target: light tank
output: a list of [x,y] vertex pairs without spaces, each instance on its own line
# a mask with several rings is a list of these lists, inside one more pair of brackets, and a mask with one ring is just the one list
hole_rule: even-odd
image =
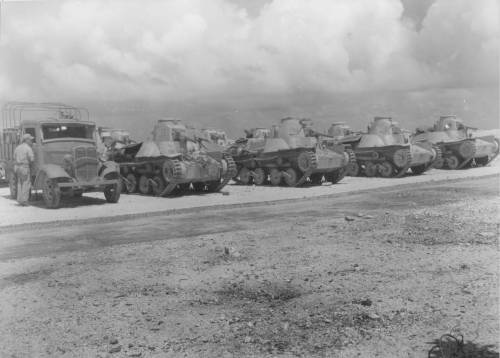
[[127,190],[130,194],[137,191],[143,194],[154,194],[158,196],[182,193],[188,190],[214,192],[221,190],[236,173],[236,166],[231,156],[224,153],[222,148],[206,141],[203,137],[199,136],[194,128],[185,126],[180,120],[174,119],[158,120],[153,131],[153,140],[125,146],[115,151],[112,156],[120,166],[120,171]]
[[438,146],[442,152],[442,158],[435,163],[434,167],[438,168],[459,169],[480,165],[486,165],[492,161],[499,153],[499,139],[491,135],[478,137],[474,135],[474,128],[465,126],[462,121],[453,115],[449,115],[440,117],[433,127],[423,130],[418,128],[412,140],[415,144],[424,141],[428,141]]
[[356,176],[363,174],[369,177],[373,177],[379,175],[383,177],[403,177],[410,168],[413,174],[421,174],[432,167],[433,162],[440,157],[439,148],[426,141],[410,144],[410,135],[399,127],[398,123],[389,117],[375,117],[368,127],[367,133],[354,132],[344,123],[334,123],[328,131],[329,135],[343,143],[349,145],[353,148],[356,158],[356,164],[349,166],[347,175]]
[[233,157],[237,165],[238,173],[236,180],[243,184],[263,185],[269,183],[274,186],[282,184],[290,186],[299,186],[306,183],[321,184],[324,179],[329,182],[336,183],[344,177],[344,171],[350,160],[349,154],[345,152],[343,145],[338,144],[327,147],[321,144],[311,127],[311,121],[307,119],[301,119],[288,117],[281,120],[278,125],[274,125],[272,129],[258,128],[246,131],[246,138],[242,138],[229,148],[229,152]]

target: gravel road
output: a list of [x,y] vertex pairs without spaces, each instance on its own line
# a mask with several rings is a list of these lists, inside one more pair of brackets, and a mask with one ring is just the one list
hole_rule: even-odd
[[498,357],[499,316],[498,307],[498,241],[499,175],[448,181],[433,181],[409,186],[380,188],[373,191],[244,206],[212,208],[106,222],[61,224],[5,229],[0,236],[0,352],[7,357],[260,357],[287,356],[332,357],[425,357],[433,341],[445,333],[463,333],[469,350],[488,352],[483,357]]

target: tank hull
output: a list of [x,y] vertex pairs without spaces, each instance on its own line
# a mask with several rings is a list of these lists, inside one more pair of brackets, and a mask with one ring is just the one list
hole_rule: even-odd
[[431,168],[438,155],[438,150],[428,143],[417,143],[419,144],[401,145],[390,145],[378,147],[358,147],[354,146],[354,151],[359,169],[354,173],[348,173],[352,175],[365,175],[371,177],[375,176],[390,177],[403,177],[411,168],[412,174],[421,174]]
[[481,165],[486,165],[492,161],[499,153],[499,140],[493,136],[485,136],[483,137],[478,137],[455,140],[442,141],[435,143],[440,149],[442,153],[442,159],[434,166],[439,169],[461,169]]
[[345,168],[348,164],[350,159],[348,154],[343,149],[341,145],[342,150],[335,151],[330,149],[316,148],[307,148],[279,149],[272,151],[249,152],[245,149],[242,150],[242,154],[231,153],[236,163],[239,175],[235,178],[239,183],[247,185],[250,184],[262,185],[266,184],[277,185],[299,186],[307,183],[314,184],[320,184],[323,178],[327,181],[337,182],[343,177]]
[[116,156],[115,159],[120,167],[120,173],[125,187],[129,193],[138,192],[145,195],[152,194],[159,196],[184,193],[189,190],[202,191],[220,191],[236,173],[236,166],[231,156],[216,152],[212,154],[203,153],[188,156],[178,154],[172,157],[162,155],[150,157],[136,157],[134,153],[124,156]]

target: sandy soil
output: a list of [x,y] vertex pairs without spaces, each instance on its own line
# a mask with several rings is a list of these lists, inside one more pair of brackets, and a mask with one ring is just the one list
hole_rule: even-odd
[[8,188],[0,188],[0,227],[28,223],[51,222],[58,220],[76,220],[122,216],[146,215],[153,212],[160,213],[173,210],[220,205],[227,205],[291,199],[298,199],[306,197],[315,197],[395,186],[395,185],[464,178],[471,178],[500,173],[500,157],[487,167],[475,168],[468,170],[451,171],[447,170],[431,170],[419,176],[408,176],[404,178],[385,179],[381,178],[346,177],[339,184],[297,188],[279,187],[264,187],[229,185],[223,189],[224,194],[218,193],[201,195],[197,194],[178,197],[159,198],[150,196],[130,195],[122,195],[119,204],[107,204],[102,193],[90,193],[81,198],[68,198],[62,202],[62,208],[55,210],[46,209],[41,200],[32,203],[31,207],[20,207],[15,200],[10,200]]
[[327,198],[306,199],[261,206],[208,209],[194,212],[67,228],[63,226],[13,230],[2,234],[2,251],[7,253],[0,260],[0,356],[15,357],[179,357],[264,357],[279,356],[338,357],[426,357],[432,341],[449,332],[463,334],[470,349],[489,351],[484,357],[497,357],[499,328],[498,176],[451,182],[430,183]]

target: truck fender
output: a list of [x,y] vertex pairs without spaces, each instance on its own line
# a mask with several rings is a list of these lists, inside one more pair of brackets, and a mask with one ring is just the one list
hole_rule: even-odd
[[34,184],[36,190],[42,188],[42,182],[44,176],[50,179],[65,178],[72,179],[71,177],[61,166],[53,164],[46,164],[41,166],[36,176]]
[[107,161],[103,163],[102,164],[99,170],[99,175],[101,178],[114,179],[118,179],[120,174],[120,168],[118,164],[116,162],[112,161]]

